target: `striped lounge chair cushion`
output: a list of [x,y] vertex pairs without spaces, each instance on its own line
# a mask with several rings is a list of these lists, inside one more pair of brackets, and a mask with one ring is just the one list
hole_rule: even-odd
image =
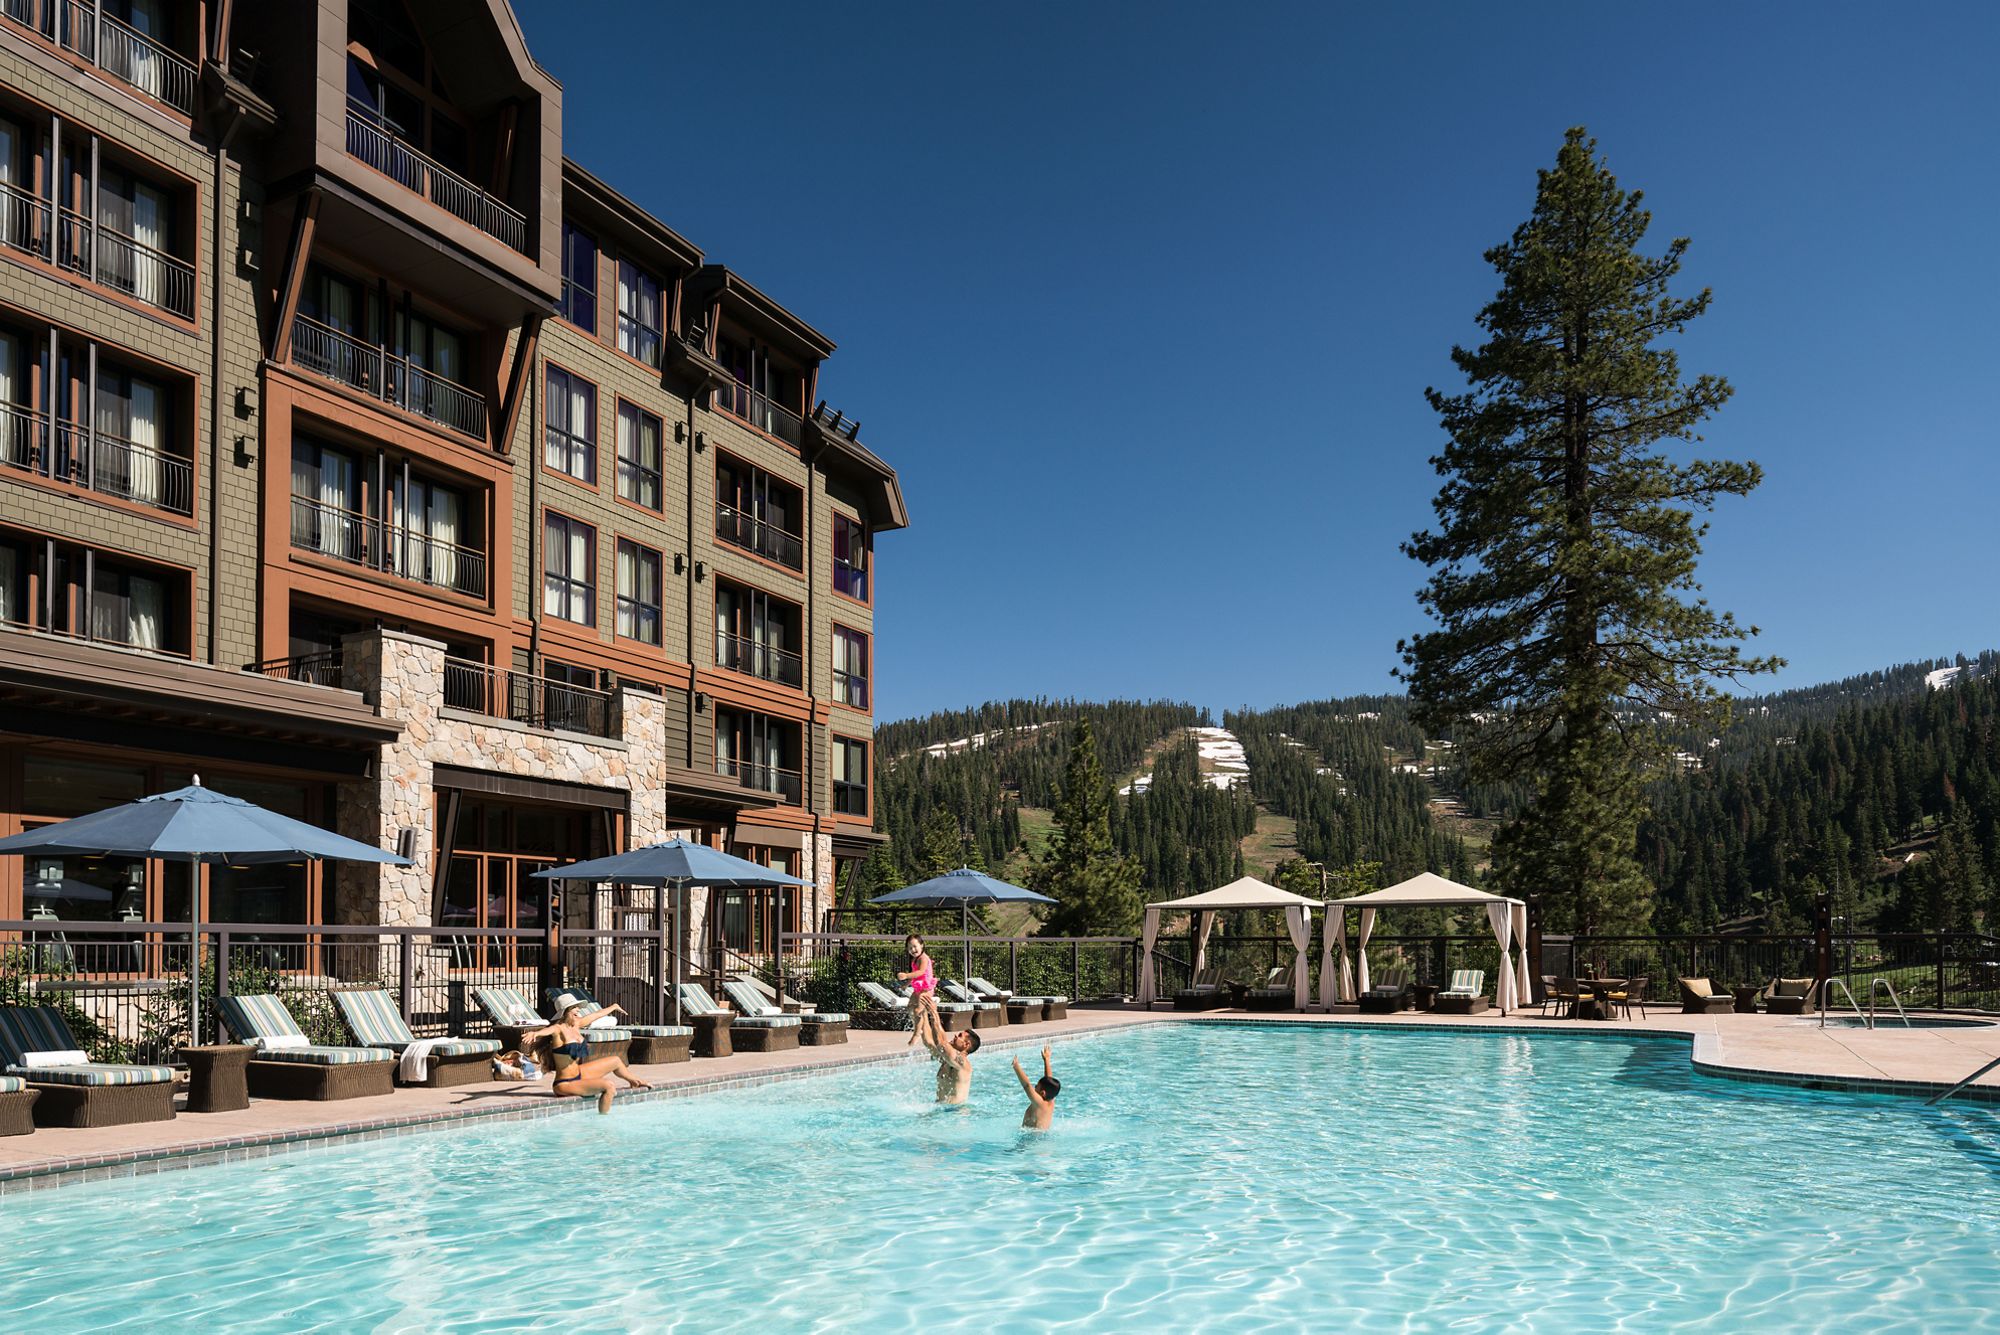
[[842,1012],[810,1012],[801,1014],[798,1018],[807,1023],[825,1024],[840,1023],[849,1023],[849,1014]]
[[15,1072],[36,1083],[91,1087],[104,1087],[167,1083],[173,1081],[174,1073],[170,1067],[111,1064],[92,1064],[81,1066],[41,1067],[25,1073],[14,1067]]
[[494,1023],[513,1027],[538,1027],[548,1023],[517,989],[509,987],[477,987],[473,989],[475,999]]
[[272,994],[234,995],[219,998],[217,1004],[225,1022],[233,1034],[244,1040],[260,1038],[305,1037],[296,1022],[278,997]]
[[10,1094],[23,1092],[26,1088],[25,1080],[17,1076],[0,1076],[0,1094]]
[[1463,969],[1454,971],[1450,987],[1439,995],[1457,997],[1474,997],[1478,995],[1483,984],[1484,975],[1482,970]]
[[863,981],[859,985],[862,992],[882,1010],[898,1010],[906,1008],[907,1000],[891,992],[878,983],[871,981]]
[[501,1051],[502,1045],[498,1040],[487,1038],[450,1038],[436,1044],[429,1050],[435,1056],[463,1056],[495,1054]]
[[731,1022],[731,1028],[778,1028],[797,1027],[801,1022],[798,1016],[788,1015],[750,1016],[736,1015]]
[[252,1060],[328,1066],[394,1060],[395,1054],[387,1049],[353,1046],[307,1046],[302,1047],[267,1049],[255,1053]]
[[358,1041],[365,1045],[400,1048],[414,1042],[414,1037],[393,1000],[385,990],[335,992],[334,999],[346,1022]]
[[63,1052],[81,1050],[83,1045],[77,1041],[60,1013],[51,1007],[16,1006],[0,1008],[0,1056],[13,1063],[21,1062],[29,1052]]
[[600,1026],[587,1028],[582,1031],[587,1043],[606,1043],[631,1040],[634,1032],[631,1028],[623,1026]]
[[[693,1033],[692,1027],[671,1025],[629,1025],[621,1027],[622,1031],[635,1036],[649,1038],[666,1038],[691,1037]],[[588,1034],[594,1035],[596,1031],[587,1031]]]

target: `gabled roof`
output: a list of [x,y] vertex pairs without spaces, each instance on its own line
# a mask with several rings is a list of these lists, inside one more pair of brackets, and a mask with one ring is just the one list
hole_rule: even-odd
[[725,266],[712,264],[704,265],[689,283],[693,299],[706,302],[720,297],[725,314],[761,336],[766,337],[804,361],[817,362],[831,355],[836,346],[833,341]]
[[1425,872],[1389,888],[1354,897],[1329,901],[1332,905],[1368,908],[1398,907],[1438,907],[1523,902],[1463,885],[1432,873]]
[[1246,876],[1223,887],[1180,899],[1153,903],[1146,906],[1147,912],[1206,912],[1251,909],[1305,907],[1311,909],[1322,908],[1321,902],[1271,885],[1256,878]]
[[563,163],[564,208],[567,213],[573,202],[582,206],[578,211],[607,214],[617,226],[640,238],[682,269],[693,270],[700,267],[704,256],[698,247],[655,216],[571,158],[565,156]]

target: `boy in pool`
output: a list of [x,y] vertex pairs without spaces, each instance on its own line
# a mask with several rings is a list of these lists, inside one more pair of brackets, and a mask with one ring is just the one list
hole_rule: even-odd
[[937,1018],[936,979],[934,968],[919,936],[912,934],[906,938],[906,946],[911,966],[909,971],[896,973],[897,979],[908,984],[912,993],[908,1009],[912,1026],[911,1036],[906,1046],[916,1045],[923,1032],[923,1017],[927,1012],[932,1019]]
[[1012,1061],[1013,1069],[1029,1100],[1022,1126],[1029,1129],[1046,1130],[1051,1127],[1053,1115],[1053,1103],[1060,1090],[1060,1083],[1052,1074],[1050,1050],[1046,1044],[1042,1050],[1044,1072],[1039,1080],[1031,1082],[1017,1057]]
[[970,1058],[979,1048],[982,1040],[970,1029],[953,1035],[946,1033],[937,1011],[933,1008],[917,1017],[917,1032],[939,1064],[936,1080],[936,1103],[962,1106],[968,1099],[972,1073]]

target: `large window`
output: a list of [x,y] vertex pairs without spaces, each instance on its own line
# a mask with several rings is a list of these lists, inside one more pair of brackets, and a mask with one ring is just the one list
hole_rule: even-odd
[[833,629],[833,697],[835,701],[865,711],[869,706],[869,638],[865,634],[836,625]]
[[595,626],[595,531],[591,526],[559,514],[549,513],[545,525],[545,571],[544,614],[588,626]]
[[802,686],[802,661],[796,650],[799,640],[800,610],[797,605],[734,582],[718,581],[716,596],[717,640],[717,665],[793,687]]
[[293,444],[291,521],[293,546],[348,561],[365,562],[371,557],[367,517],[361,513],[360,481],[352,454],[306,437],[296,437]]
[[552,364],[547,372],[545,465],[593,486],[596,481],[596,389],[587,382]]
[[0,531],[0,622],[26,626],[62,635],[178,655],[188,653],[188,579],[184,572],[134,561],[120,554],[67,544],[23,533]]
[[468,543],[468,502],[462,491],[413,475],[393,483],[393,541],[390,545],[390,568],[410,579],[469,594],[483,594],[485,587],[485,555]]
[[803,544],[798,534],[803,505],[802,490],[750,465],[725,456],[719,459],[717,469],[717,538],[794,569],[803,570]]
[[655,511],[662,508],[662,419],[622,400],[618,406],[617,435],[617,493],[621,498]]
[[833,793],[835,811],[840,814],[865,817],[869,814],[869,748],[866,742],[836,737],[834,747],[834,776]]
[[869,547],[866,527],[857,520],[836,511],[833,524],[833,585],[836,591],[864,602],[869,601]]
[[659,281],[629,261],[620,260],[618,277],[618,318],[617,339],[619,349],[651,366],[658,366],[662,341],[662,288]]
[[736,779],[742,787],[768,793],[789,804],[800,804],[802,794],[799,767],[799,725],[748,711],[718,707],[715,724],[716,773]]
[[172,392],[166,386],[143,377],[99,365],[95,420],[96,434],[89,478],[94,490],[185,513],[192,506],[186,465],[175,446]]
[[652,645],[661,644],[661,557],[658,551],[622,539],[617,543],[616,566],[616,632],[620,636]]
[[159,577],[99,559],[92,563],[91,575],[90,635],[92,639],[157,651],[167,646],[169,608],[167,583]]
[[586,332],[595,334],[597,325],[598,250],[594,238],[566,220],[563,226],[561,316]]

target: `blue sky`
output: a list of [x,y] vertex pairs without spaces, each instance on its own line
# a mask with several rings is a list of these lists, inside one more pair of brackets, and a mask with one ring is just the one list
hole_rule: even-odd
[[1647,192],[1656,241],[1691,236],[1684,285],[1714,289],[1714,309],[1681,343],[1683,370],[1727,375],[1737,394],[1706,432],[1705,453],[1760,461],[1766,485],[1716,512],[1702,572],[1709,597],[1765,631],[1757,647],[1792,661],[1775,685],[1802,685],[1896,662],[2000,645],[1993,513],[2000,494],[2000,332],[1996,334],[2000,6],[1113,4],[587,5],[516,0],[532,49],[563,85],[570,152],[839,342],[821,390],[900,471],[914,524],[878,542],[878,718],[1020,695],[1172,697],[1220,708],[1393,689],[1394,641],[1423,627],[1413,596],[1423,573],[1396,545],[1429,519],[1440,433],[1422,390],[1454,383],[1448,356],[1497,282],[1479,257],[1524,219],[1567,125],[1587,124],[1621,183]]

